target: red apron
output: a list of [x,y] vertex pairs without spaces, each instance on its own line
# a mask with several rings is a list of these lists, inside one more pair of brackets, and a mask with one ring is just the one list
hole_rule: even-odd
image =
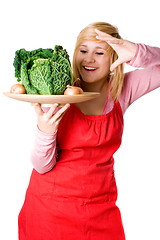
[[22,240],[124,240],[125,238],[120,212],[116,205],[117,195],[117,189],[114,174],[114,162],[113,155],[120,145],[123,131],[123,116],[119,103],[115,102],[114,106],[111,112],[105,115],[93,116],[84,115],[73,103],[70,108],[66,113],[60,123],[58,131],[58,159],[57,163],[53,169],[47,173],[41,175],[33,169],[24,204],[19,215],[19,239]]

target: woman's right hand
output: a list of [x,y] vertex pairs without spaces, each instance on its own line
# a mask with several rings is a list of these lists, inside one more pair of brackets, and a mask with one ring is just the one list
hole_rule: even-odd
[[57,130],[60,122],[65,113],[70,106],[70,104],[66,104],[61,108],[58,110],[57,111],[58,104],[53,104],[49,110],[48,112],[44,112],[42,109],[40,104],[38,103],[34,103],[36,104],[33,104],[37,117],[37,122],[39,130],[45,133],[50,134],[54,134]]

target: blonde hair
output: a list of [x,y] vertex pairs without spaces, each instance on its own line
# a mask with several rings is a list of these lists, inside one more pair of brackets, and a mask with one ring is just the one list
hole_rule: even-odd
[[[105,22],[98,22],[90,24],[81,31],[78,36],[73,57],[72,67],[73,69],[73,76],[74,80],[81,77],[78,70],[76,63],[76,58],[78,51],[80,45],[85,41],[100,41],[96,39],[97,33],[96,35],[95,29],[97,29],[114,37],[121,39],[121,37],[119,34],[117,27]],[[124,64],[121,64],[114,69],[113,73],[112,73],[107,77],[109,77],[110,95],[112,100],[118,100],[122,90],[124,78]],[[110,55],[111,59],[110,65],[111,64],[116,61],[118,57],[117,53],[110,46],[107,53]]]

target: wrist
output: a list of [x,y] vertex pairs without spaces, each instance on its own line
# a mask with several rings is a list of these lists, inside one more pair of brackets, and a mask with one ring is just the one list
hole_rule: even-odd
[[45,128],[42,127],[42,129],[37,123],[37,128],[39,132],[40,132],[44,135],[49,135],[53,136],[53,135],[57,134],[57,130],[59,129],[51,129],[53,130]]
[[134,63],[137,57],[139,50],[139,45],[137,44],[135,44],[135,47],[133,52],[133,56],[131,60],[126,63],[130,65],[132,66]]

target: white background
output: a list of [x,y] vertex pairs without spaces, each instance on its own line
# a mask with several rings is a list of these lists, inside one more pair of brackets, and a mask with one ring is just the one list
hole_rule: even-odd
[[[2,95],[2,91],[9,91],[10,87],[15,83],[13,63],[14,55],[16,50],[22,48],[26,48],[26,50],[32,50],[40,47],[45,48],[53,48],[56,43],[66,48],[72,59],[76,38],[81,29],[90,23],[97,21],[105,21],[117,26],[122,37],[135,42],[142,42],[152,46],[156,46],[160,47],[160,30],[159,1],[154,0],[150,1],[142,1],[138,0],[132,1],[125,0],[117,1],[93,1],[88,0],[74,1],[67,0],[63,1],[38,1],[6,0],[1,2],[0,11],[0,20],[1,24],[0,33],[0,68],[1,72],[0,99],[0,157],[0,239],[7,240],[11,239],[14,240],[18,239],[17,217],[23,203],[32,168],[30,161],[30,154],[34,140],[36,124],[36,117],[33,109],[29,103],[25,103],[10,99]],[[119,195],[117,203],[121,211],[127,240],[159,240],[160,238],[160,173],[160,115],[159,111],[160,93],[160,88],[138,100],[128,109],[124,117],[125,126],[122,145],[115,155],[115,169]]]

